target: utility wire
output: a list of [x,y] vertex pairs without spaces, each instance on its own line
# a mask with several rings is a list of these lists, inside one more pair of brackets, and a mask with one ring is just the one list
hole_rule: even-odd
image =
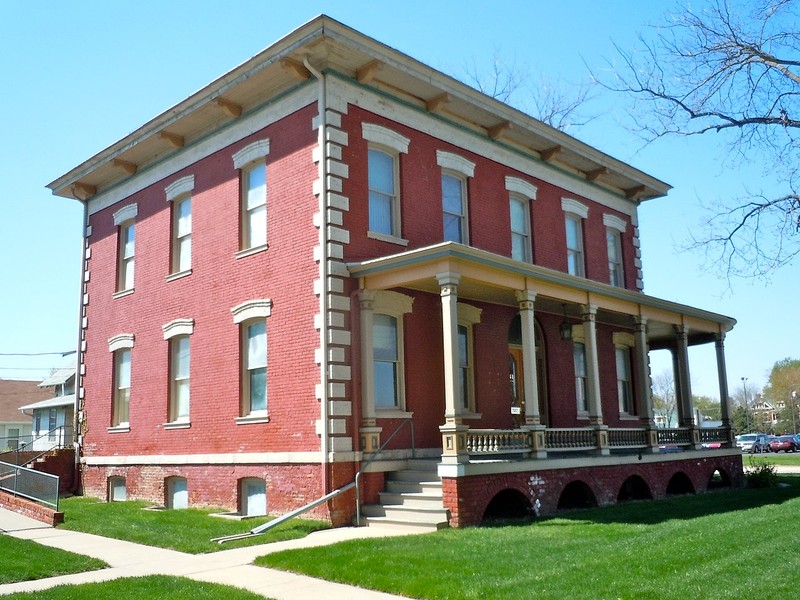
[[56,355],[65,356],[76,353],[74,350],[63,352],[52,352],[30,353],[4,353],[0,352],[0,356],[11,356],[26,357],[41,356]]

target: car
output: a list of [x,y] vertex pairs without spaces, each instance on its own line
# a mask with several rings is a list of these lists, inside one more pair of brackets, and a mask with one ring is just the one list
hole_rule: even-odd
[[761,433],[759,434],[743,434],[738,437],[736,444],[743,452],[752,453],[770,452],[769,441],[769,437],[765,434]]
[[775,452],[785,451],[786,453],[791,452],[796,452],[800,447],[794,435],[784,435],[780,436],[777,436],[769,442],[770,451]]

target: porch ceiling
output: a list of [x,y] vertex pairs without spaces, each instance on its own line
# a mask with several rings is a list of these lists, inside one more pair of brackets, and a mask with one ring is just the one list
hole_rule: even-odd
[[459,274],[458,294],[460,298],[517,307],[516,290],[528,290],[536,293],[535,311],[563,315],[565,311],[569,319],[578,322],[582,316],[581,304],[598,306],[597,322],[628,328],[633,326],[635,317],[647,317],[648,340],[652,349],[673,346],[675,339],[675,325],[687,326],[690,345],[712,342],[716,335],[730,331],[737,322],[733,318],[545,268],[521,262],[482,250],[450,242],[440,244],[374,259],[347,264],[351,275],[359,279],[359,287],[369,289],[407,288],[439,295],[440,289],[437,275],[449,273]]

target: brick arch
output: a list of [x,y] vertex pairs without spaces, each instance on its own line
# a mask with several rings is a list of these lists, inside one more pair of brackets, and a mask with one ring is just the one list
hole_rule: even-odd
[[588,508],[600,505],[597,491],[588,483],[582,479],[573,479],[563,486],[558,496],[558,509]]

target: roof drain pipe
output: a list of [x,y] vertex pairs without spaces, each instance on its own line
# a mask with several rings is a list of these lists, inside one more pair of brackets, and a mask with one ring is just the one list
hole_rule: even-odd
[[324,74],[312,67],[306,55],[302,63],[319,82],[318,114],[319,118],[318,129],[319,167],[320,186],[319,190],[320,250],[320,346],[321,354],[320,358],[321,384],[320,398],[321,410],[321,461],[323,493],[327,493],[329,488],[328,459],[329,433],[328,414],[328,304],[328,220],[327,216],[328,174],[326,137],[327,123],[326,80]]
[[83,351],[82,346],[85,290],[86,280],[86,265],[89,221],[88,198],[80,201],[82,205],[81,265],[80,270],[78,314],[76,355],[75,366],[75,395],[73,415],[73,447],[74,451],[73,482],[70,490],[73,494],[79,491],[81,479],[80,474],[81,426],[80,409],[82,400],[81,391],[83,384],[83,377],[81,370]]

